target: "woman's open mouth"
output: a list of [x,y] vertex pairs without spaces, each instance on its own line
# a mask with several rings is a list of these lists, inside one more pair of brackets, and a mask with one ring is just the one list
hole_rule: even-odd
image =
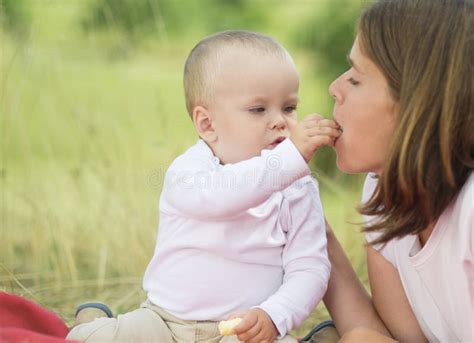
[[339,140],[339,139],[341,136],[343,132],[343,129],[341,125],[334,119],[333,119],[335,122],[339,127],[340,135],[334,139],[334,146]]

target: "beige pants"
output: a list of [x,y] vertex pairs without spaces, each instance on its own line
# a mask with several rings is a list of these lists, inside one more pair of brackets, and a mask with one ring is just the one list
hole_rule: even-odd
[[[91,322],[82,324],[75,327],[70,331],[67,337],[68,340],[77,340],[87,342],[128,342],[189,343],[197,342],[208,343],[227,343],[238,342],[236,336],[230,336],[224,337],[219,334],[217,322],[209,321],[195,321],[181,320],[166,312],[160,308],[147,301],[137,310],[120,315],[115,318],[98,318]],[[290,343],[298,342],[290,336],[286,336],[282,339],[275,342]]]

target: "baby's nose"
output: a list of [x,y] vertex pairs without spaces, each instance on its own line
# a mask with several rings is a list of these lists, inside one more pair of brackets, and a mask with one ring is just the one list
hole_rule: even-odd
[[275,129],[285,129],[287,125],[284,117],[282,116],[284,115],[278,115],[273,122],[272,128]]

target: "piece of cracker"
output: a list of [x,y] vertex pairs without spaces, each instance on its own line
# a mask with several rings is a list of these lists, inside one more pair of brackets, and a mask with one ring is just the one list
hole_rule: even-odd
[[242,318],[235,318],[233,319],[219,322],[218,327],[219,331],[221,335],[226,336],[233,335],[234,333],[234,327],[238,325],[242,320]]

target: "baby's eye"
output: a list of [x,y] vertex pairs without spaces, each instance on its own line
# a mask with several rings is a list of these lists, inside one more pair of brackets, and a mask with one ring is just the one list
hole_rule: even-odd
[[360,82],[351,77],[347,80],[350,84],[351,84],[355,86],[359,84]]
[[265,112],[265,108],[263,107],[258,107],[254,108],[251,108],[249,111],[252,113],[256,113],[258,114],[263,113]]
[[295,111],[296,110],[296,106],[294,105],[290,106],[288,106],[284,108],[284,111],[287,113],[291,113]]

